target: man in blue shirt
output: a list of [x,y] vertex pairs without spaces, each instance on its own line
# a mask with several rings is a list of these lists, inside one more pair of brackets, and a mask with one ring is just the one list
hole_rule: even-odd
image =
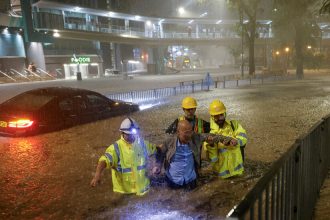
[[[158,148],[157,157],[160,164],[164,164],[165,174],[165,179],[168,185],[172,188],[184,188],[188,190],[194,189],[196,186],[196,181],[198,174],[198,168],[200,168],[201,160],[201,152],[202,144],[205,140],[209,143],[216,143],[220,142],[225,143],[231,143],[232,138],[221,135],[210,134],[202,133],[197,133],[193,132],[192,126],[187,120],[183,120],[178,122],[177,132],[177,136],[172,136],[165,140],[163,144]],[[155,169],[161,170],[157,166]],[[158,171],[153,171],[156,173]]]

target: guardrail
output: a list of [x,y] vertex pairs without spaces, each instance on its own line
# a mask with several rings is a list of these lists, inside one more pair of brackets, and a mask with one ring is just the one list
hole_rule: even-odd
[[166,98],[171,96],[175,96],[181,94],[185,94],[192,93],[200,91],[208,90],[209,86],[205,85],[202,81],[193,81],[188,84],[180,84],[179,86],[175,87],[170,87],[154,89],[139,91],[133,91],[120,93],[110,94],[105,94],[108,98],[126,101],[132,102],[140,104],[141,103],[146,103]]
[[308,219],[312,219],[313,213],[313,209],[316,203],[320,188],[327,175],[328,170],[330,166],[330,115],[329,115],[313,126],[307,134],[298,139],[294,145],[277,161],[273,165],[269,171],[260,179],[254,187],[245,197],[227,216],[236,219],[295,219],[299,220]]
[[295,75],[260,75],[241,77],[237,75],[226,75],[228,76],[219,77],[209,80],[202,79],[198,80],[188,81],[179,82],[179,86],[173,87],[161,88],[146,90],[124,92],[122,93],[107,93],[105,94],[108,98],[120,100],[137,103],[138,104],[150,102],[157,100],[166,98],[171,96],[175,96],[181,94],[186,94],[203,91],[207,91],[213,88],[231,88],[240,86],[244,85],[261,84],[268,82],[289,79],[295,79]]

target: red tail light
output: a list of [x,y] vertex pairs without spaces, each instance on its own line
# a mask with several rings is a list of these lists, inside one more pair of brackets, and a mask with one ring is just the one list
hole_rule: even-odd
[[29,128],[27,127],[33,126],[31,125],[35,122],[28,119],[19,119],[21,120],[13,121],[12,121],[8,123],[8,127],[17,128]]

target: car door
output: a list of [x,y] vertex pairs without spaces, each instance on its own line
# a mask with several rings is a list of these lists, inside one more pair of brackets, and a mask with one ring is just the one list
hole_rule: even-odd
[[79,118],[77,110],[74,102],[73,97],[66,97],[64,98],[59,100],[58,105],[63,122],[63,125],[66,127],[75,125],[79,123]]
[[93,109],[93,112],[99,117],[96,119],[101,119],[111,117],[116,115],[116,113],[112,107],[111,104],[107,98],[102,96],[98,94],[92,93],[90,93],[86,95],[88,102],[89,106]]
[[84,94],[80,94],[82,95],[77,95],[73,96],[74,105],[76,109],[80,124],[81,123],[85,123],[93,121],[97,119],[97,115],[95,115],[95,113],[92,107],[90,106],[86,97]]

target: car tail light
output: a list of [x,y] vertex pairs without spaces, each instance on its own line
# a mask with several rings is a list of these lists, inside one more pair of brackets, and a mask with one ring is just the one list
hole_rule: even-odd
[[11,121],[8,123],[8,127],[17,128],[27,128],[31,126],[33,126],[31,125],[35,122],[28,119],[21,119],[16,121]]

